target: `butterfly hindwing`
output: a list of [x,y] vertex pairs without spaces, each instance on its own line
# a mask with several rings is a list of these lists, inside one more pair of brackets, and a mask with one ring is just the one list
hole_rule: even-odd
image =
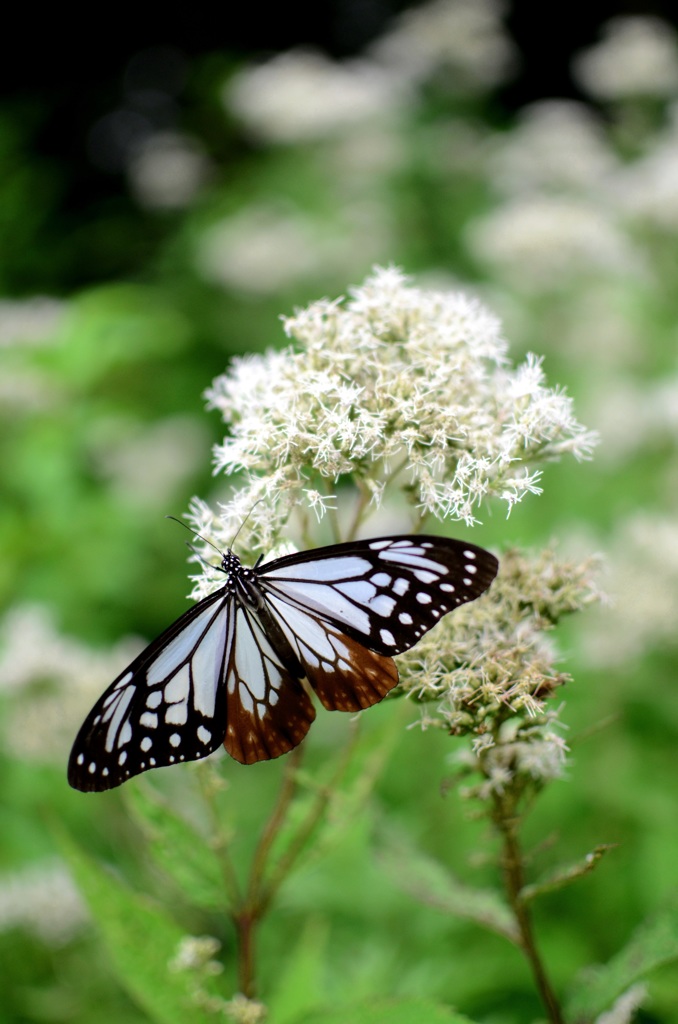
[[224,742],[227,752],[239,762],[247,764],[280,756],[299,744],[306,734],[315,716],[315,709],[297,677],[302,674],[284,645],[269,638],[258,616],[244,604],[235,609],[233,627],[237,635],[237,643],[231,646],[225,671],[226,709],[226,733]]
[[302,667],[310,684],[326,709],[355,712],[373,705],[382,699],[398,683],[398,673],[392,658],[378,654],[340,630],[336,625],[316,613],[284,601],[276,595],[268,593],[268,606],[277,619],[286,639]]

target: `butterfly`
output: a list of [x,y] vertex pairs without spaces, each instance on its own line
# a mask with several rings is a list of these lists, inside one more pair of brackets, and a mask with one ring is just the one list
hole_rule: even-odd
[[249,568],[229,548],[215,567],[225,574],[225,585],[190,608],[143,651],[101,696],[83,723],[72,748],[68,768],[69,785],[81,791],[104,791],[148,769],[205,758],[223,743],[228,753],[244,765],[277,757],[300,744],[316,715],[309,691],[313,691],[326,709],[355,712],[378,703],[399,681],[393,656],[410,648],[446,614],[480,596],[491,584],[499,568],[495,556],[470,543],[434,536],[388,536],[337,544],[277,558]]

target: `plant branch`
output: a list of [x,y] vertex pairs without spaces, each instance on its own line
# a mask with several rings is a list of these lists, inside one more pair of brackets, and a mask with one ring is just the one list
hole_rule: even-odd
[[493,820],[502,838],[503,846],[501,860],[505,885],[510,904],[514,913],[520,936],[520,946],[528,961],[538,990],[551,1024],[565,1024],[558,1000],[553,989],[536,945],[530,912],[522,896],[524,885],[523,866],[524,860],[518,836],[519,818],[516,807],[517,801],[516,794],[507,793],[494,795]]
[[285,820],[295,793],[297,771],[303,754],[302,746],[297,746],[290,754],[285,764],[282,783],[277,801],[269,818],[264,827],[255,851],[246,891],[233,908],[231,914],[236,931],[237,945],[239,991],[250,1000],[256,996],[256,929],[267,904],[265,878],[268,860],[272,846]]

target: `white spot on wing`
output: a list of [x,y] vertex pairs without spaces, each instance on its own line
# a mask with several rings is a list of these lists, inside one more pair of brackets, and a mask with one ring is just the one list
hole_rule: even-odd
[[170,706],[166,708],[164,718],[166,724],[182,725],[186,724],[188,715],[187,707],[187,703],[178,703]]
[[386,617],[391,614],[396,603],[395,599],[385,594],[379,594],[370,601],[369,604],[370,609],[379,615]]
[[396,646],[396,641],[393,635],[390,631],[385,629],[381,629],[380,634],[382,641],[386,644],[390,646]]
[[404,568],[418,568],[433,571],[438,575],[443,575],[448,573],[448,568],[443,564],[435,561],[431,558],[427,557],[422,548],[418,548],[410,551],[385,551],[381,553],[380,558],[386,561],[392,562],[400,564]]
[[166,702],[171,703],[186,701],[188,696],[190,685],[190,675],[188,665],[184,665],[170,680],[164,688],[164,697]]
[[431,604],[432,598],[430,594],[426,592],[417,592],[416,597],[417,601],[422,604]]
[[371,600],[377,593],[376,587],[370,582],[363,580],[353,580],[346,582],[336,584],[336,589],[352,600],[362,604],[364,604]]
[[139,719],[141,725],[147,728],[153,729],[157,728],[158,722],[158,718],[157,714],[149,712],[144,712]]
[[417,580],[422,583],[427,584],[433,583],[439,579],[438,575],[427,570],[418,569],[414,571],[414,575]]

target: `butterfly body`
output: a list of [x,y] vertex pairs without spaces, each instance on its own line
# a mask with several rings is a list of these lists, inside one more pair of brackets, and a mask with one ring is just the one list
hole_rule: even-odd
[[393,656],[413,646],[444,614],[484,593],[496,574],[498,561],[482,548],[463,542],[432,536],[395,536],[335,545],[286,556],[249,568],[229,549],[218,567],[227,576],[223,586],[188,610],[142,652],[99,699],[81,727],[69,759],[69,784],[85,792],[109,789],[150,768],[203,758],[223,744],[232,757],[247,764],[283,755],[302,740],[316,715],[309,690],[330,710],[358,711],[379,702],[399,681]]

